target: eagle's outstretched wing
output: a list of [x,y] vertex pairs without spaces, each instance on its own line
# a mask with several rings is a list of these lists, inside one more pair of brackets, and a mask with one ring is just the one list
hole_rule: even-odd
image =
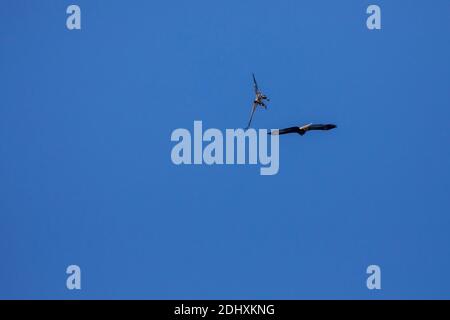
[[330,130],[336,128],[337,126],[333,124],[313,124],[309,126],[307,130]]
[[247,127],[244,129],[246,130],[250,127],[254,113],[255,113],[257,106],[256,102],[254,102],[252,108],[251,114]]
[[283,129],[275,130],[274,130],[268,133],[274,135],[279,135],[293,133],[297,133],[301,135],[303,135],[307,132],[313,130],[330,130],[336,128],[337,126],[333,124],[310,124],[300,127],[291,127]]
[[280,135],[292,133],[300,133],[299,127],[290,127],[288,128],[276,130],[272,130],[269,134],[274,135]]

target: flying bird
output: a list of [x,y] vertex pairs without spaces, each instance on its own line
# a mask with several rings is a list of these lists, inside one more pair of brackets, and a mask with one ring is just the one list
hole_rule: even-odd
[[269,132],[269,134],[274,135],[280,135],[292,133],[297,133],[303,136],[306,132],[314,130],[330,130],[336,128],[337,126],[333,124],[308,124],[301,127],[291,127],[283,129],[275,130]]
[[267,109],[267,105],[264,102],[264,100],[270,101],[270,99],[260,91],[254,74],[252,74],[253,78],[255,95],[255,98],[253,102],[250,119],[246,128],[246,130],[250,127],[254,113],[259,105],[265,109]]

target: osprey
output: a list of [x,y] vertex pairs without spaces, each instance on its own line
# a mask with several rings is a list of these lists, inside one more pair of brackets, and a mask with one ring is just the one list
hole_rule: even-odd
[[336,128],[337,126],[333,124],[308,124],[301,127],[291,127],[283,129],[275,130],[272,131],[267,134],[276,135],[280,135],[292,133],[297,133],[301,135],[304,135],[307,131],[316,130],[330,130]]
[[247,129],[249,128],[255,111],[258,106],[265,108],[263,109],[267,109],[267,105],[264,102],[264,100],[270,101],[270,99],[259,90],[257,82],[254,74],[252,74],[253,78],[255,95],[255,100],[254,98],[251,114],[250,119],[246,128]]

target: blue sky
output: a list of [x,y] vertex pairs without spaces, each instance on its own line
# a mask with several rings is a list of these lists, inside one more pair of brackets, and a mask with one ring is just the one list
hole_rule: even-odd
[[[75,1],[82,9],[82,31],[68,31],[65,26],[69,1],[41,1],[3,0],[0,18],[0,298],[150,298],[263,298],[286,299],[317,298],[450,298],[450,232],[449,165],[450,73],[449,2],[445,0],[427,1],[189,1]],[[271,99],[269,109],[255,114],[254,128],[286,127],[313,122],[338,124],[338,130],[312,133],[305,136],[287,136],[280,138],[280,170],[277,176],[260,176],[256,166],[174,166],[170,160],[172,129],[193,127],[193,120],[202,120],[205,128],[236,128],[246,126],[252,98],[251,72]],[[82,291],[66,290],[66,266],[77,263],[82,269]],[[371,291],[366,288],[366,267],[372,263],[382,267],[382,291]],[[366,28],[366,7],[377,3],[382,9],[382,30],[370,31]]]

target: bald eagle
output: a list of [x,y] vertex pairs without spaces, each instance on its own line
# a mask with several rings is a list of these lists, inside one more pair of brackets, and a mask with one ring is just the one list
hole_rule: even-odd
[[283,129],[276,130],[272,130],[269,134],[274,135],[280,135],[292,133],[297,133],[301,135],[304,135],[307,131],[316,130],[330,130],[336,128],[337,126],[333,124],[308,124],[301,127],[291,127]]

